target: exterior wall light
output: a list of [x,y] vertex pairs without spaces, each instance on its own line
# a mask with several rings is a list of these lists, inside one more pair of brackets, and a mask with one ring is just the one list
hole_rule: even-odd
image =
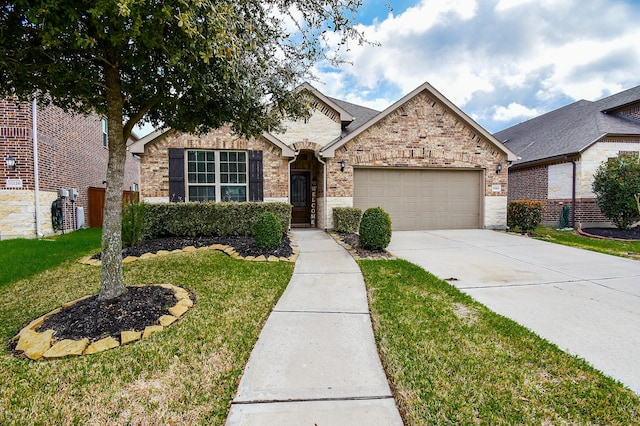
[[341,172],[344,172],[345,168],[345,163],[344,159],[340,161],[340,168]]
[[15,158],[10,155],[8,157],[7,155],[5,162],[7,167],[13,170],[16,170],[16,166],[17,167]]
[[496,170],[496,174],[499,174],[502,170],[503,166],[502,163],[498,163]]

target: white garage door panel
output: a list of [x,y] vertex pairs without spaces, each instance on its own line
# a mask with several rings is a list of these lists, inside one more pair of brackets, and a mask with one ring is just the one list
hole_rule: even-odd
[[369,207],[381,207],[391,215],[394,230],[481,228],[481,209],[482,171],[434,170],[370,169],[356,169],[354,177],[354,206],[364,210]]

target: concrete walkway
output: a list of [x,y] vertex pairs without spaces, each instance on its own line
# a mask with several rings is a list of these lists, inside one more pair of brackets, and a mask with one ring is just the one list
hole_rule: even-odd
[[634,391],[640,393],[640,262],[490,230],[455,230],[451,231],[412,231],[394,232],[388,251],[420,266],[455,286],[496,312],[512,319],[569,352],[584,359],[606,374],[620,381]]
[[300,252],[290,283],[268,319],[250,356],[229,413],[226,424],[230,425],[403,425],[398,412],[376,349],[369,313],[365,287],[362,275],[353,258],[326,233],[318,230],[300,230],[293,233]]

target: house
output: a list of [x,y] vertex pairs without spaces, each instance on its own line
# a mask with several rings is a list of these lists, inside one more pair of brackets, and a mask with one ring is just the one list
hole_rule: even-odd
[[558,225],[561,209],[567,205],[571,208],[571,226],[611,226],[599,210],[592,187],[594,173],[601,163],[620,154],[640,151],[640,85],[594,102],[581,100],[496,133],[494,136],[520,157],[509,168],[509,200],[526,199],[542,201],[545,206],[544,223]]
[[313,104],[311,115],[303,120],[285,122],[285,133],[266,133],[256,138],[246,139],[233,135],[229,128],[220,128],[201,137],[172,131],[156,132],[132,144],[131,151],[140,156],[142,197],[146,202],[213,201],[279,201],[292,203],[292,227],[333,228],[332,208],[352,205],[364,209],[377,205],[389,212],[395,230],[454,228],[504,228],[506,224],[507,182],[507,164],[516,158],[512,152],[426,82],[386,109],[380,112],[326,96],[306,82],[298,88]]
[[[54,218],[56,228],[64,232],[88,225],[101,226],[104,188],[108,155],[108,143],[105,118],[95,115],[86,116],[69,114],[54,106],[40,107],[31,102],[20,102],[13,99],[2,99],[0,103],[0,239],[49,235],[54,233]],[[125,189],[137,191],[139,182],[139,161],[132,154],[128,154],[126,166]]]

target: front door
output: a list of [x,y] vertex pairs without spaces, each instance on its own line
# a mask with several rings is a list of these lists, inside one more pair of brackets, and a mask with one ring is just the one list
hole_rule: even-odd
[[292,206],[292,225],[310,225],[311,211],[311,186],[310,171],[291,171],[291,189],[290,198]]

